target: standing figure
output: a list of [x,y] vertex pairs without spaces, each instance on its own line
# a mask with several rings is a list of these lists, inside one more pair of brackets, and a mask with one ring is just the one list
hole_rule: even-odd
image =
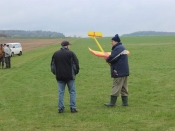
[[56,75],[56,79],[58,83],[58,113],[62,113],[63,112],[65,108],[64,103],[64,97],[65,87],[67,84],[69,92],[70,96],[70,110],[72,113],[76,113],[77,112],[76,105],[76,91],[75,78],[76,76],[79,72],[79,62],[76,56],[73,52],[69,50],[70,48],[70,44],[68,41],[64,41],[60,44],[62,45],[61,49],[55,52],[52,57],[51,65],[54,64],[55,70],[54,74]]
[[122,106],[128,106],[128,87],[127,80],[129,75],[129,71],[128,58],[127,52],[125,48],[122,44],[118,35],[117,33],[111,40],[112,47],[112,51],[110,56],[106,59],[106,63],[107,61],[111,66],[110,65],[111,71],[111,76],[113,79],[113,83],[111,96],[110,101],[109,103],[106,103],[103,105],[108,106],[115,106],[117,99],[117,98],[121,93],[122,102]]
[[10,63],[11,51],[9,47],[8,48],[6,44],[4,44],[4,48],[5,56],[4,55],[5,58],[6,68],[10,68]]
[[8,58],[9,64],[9,68],[11,68],[11,49],[8,44],[7,46],[10,50],[10,56]]
[[[0,46],[0,67],[4,68],[4,48],[2,43]],[[1,65],[1,63],[2,63],[2,64]]]

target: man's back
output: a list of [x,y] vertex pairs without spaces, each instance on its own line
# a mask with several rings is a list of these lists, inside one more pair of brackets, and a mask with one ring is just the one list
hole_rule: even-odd
[[55,52],[53,56],[55,61],[53,62],[55,62],[56,70],[56,76],[57,80],[65,81],[70,80],[76,79],[75,78],[75,76],[77,73],[74,74],[73,69],[73,63],[75,63],[76,69],[79,70],[78,60],[76,56],[73,52],[66,48],[61,48],[61,49]]

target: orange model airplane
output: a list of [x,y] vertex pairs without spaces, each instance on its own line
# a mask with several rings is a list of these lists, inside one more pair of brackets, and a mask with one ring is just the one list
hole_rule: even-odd
[[[93,39],[94,39],[96,43],[100,50],[101,51],[95,51],[90,48],[89,49],[90,52],[96,56],[105,58],[105,59],[112,53],[110,52],[104,52],[103,48],[101,46],[97,40],[96,37],[102,37],[102,33],[101,32],[97,32],[90,31],[88,32],[88,36],[89,36]],[[127,49],[127,53],[129,56],[130,53]]]

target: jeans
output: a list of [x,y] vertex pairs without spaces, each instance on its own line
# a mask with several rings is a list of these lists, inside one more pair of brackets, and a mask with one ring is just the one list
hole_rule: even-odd
[[69,93],[70,95],[70,108],[76,109],[76,91],[75,80],[70,80],[68,81],[58,81],[58,97],[59,95],[58,104],[58,110],[63,109],[63,111],[65,107],[64,104],[64,97],[65,87],[67,83]]

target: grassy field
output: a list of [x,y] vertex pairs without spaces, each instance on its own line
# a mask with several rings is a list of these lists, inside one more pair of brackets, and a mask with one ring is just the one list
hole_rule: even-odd
[[[75,114],[70,113],[69,104],[69,96],[68,91],[66,88],[65,97],[65,104],[66,108],[64,114],[58,114],[57,112],[58,94],[57,83],[54,76],[50,71],[50,64],[52,53],[61,47],[58,44],[45,47],[26,52],[24,52],[22,56],[16,56],[11,58],[12,68],[4,70],[0,68],[0,131],[82,131],[175,131],[175,126],[174,122],[175,116],[174,108],[175,110],[175,87],[175,62],[174,58],[175,54],[175,36],[151,36],[149,37],[121,37],[121,39],[126,48],[130,51],[129,62],[130,67],[129,86],[129,107],[120,107],[121,102],[121,98],[118,99],[116,107],[112,108],[105,107],[103,104],[110,101],[109,100],[112,83],[112,78],[110,78],[109,65],[105,63],[104,59],[93,56],[88,50],[88,47],[95,50],[99,50],[97,46],[93,40],[89,38],[73,39],[71,41],[72,45],[71,50],[75,52],[79,60],[80,66],[80,72],[77,76],[76,82],[77,90],[77,108],[79,112]],[[110,38],[100,38],[99,41],[105,51],[111,51]]]

